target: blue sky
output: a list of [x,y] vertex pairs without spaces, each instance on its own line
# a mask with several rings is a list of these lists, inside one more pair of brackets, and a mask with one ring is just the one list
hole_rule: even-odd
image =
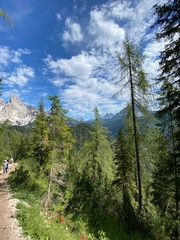
[[14,23],[13,29],[1,17],[0,22],[0,75],[3,79],[3,93],[1,97],[4,101],[8,101],[11,95],[16,95],[25,103],[37,107],[42,96],[47,110],[50,104],[46,97],[49,95],[55,95],[59,96],[63,108],[69,111],[68,115],[75,118],[81,117],[85,119],[90,119],[93,115],[92,109],[97,106],[101,115],[109,112],[116,113],[120,111],[126,104],[129,98],[128,90],[123,92],[118,99],[110,99],[118,91],[120,87],[115,87],[114,83],[118,78],[118,68],[116,51],[121,52],[123,40],[127,37],[136,44],[141,44],[146,58],[144,63],[144,67],[148,75],[149,80],[156,76],[158,67],[158,59],[159,51],[163,49],[163,43],[154,41],[154,33],[148,29],[154,19],[152,6],[161,0],[117,0],[119,1],[85,0],[20,0],[16,1],[11,0],[0,2],[0,6],[12,19]]

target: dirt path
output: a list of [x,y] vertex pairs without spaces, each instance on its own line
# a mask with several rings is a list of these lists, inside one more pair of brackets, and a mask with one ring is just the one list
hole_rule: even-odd
[[[8,176],[2,174],[2,169],[0,169],[0,240],[20,240],[24,239],[22,234],[22,230],[18,225],[18,223],[15,217],[16,205],[18,201],[17,199],[12,199],[11,194],[10,196],[7,180]],[[12,171],[14,171],[15,167],[15,164],[13,164],[13,165],[9,172]]]

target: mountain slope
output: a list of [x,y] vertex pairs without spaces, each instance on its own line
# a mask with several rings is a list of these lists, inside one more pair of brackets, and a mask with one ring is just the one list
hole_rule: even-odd
[[34,121],[37,110],[24,104],[24,103],[20,101],[18,97],[14,96],[10,96],[10,101],[6,103],[1,100],[0,101],[0,123],[1,123],[7,120],[10,124],[11,125],[16,125],[23,126],[28,124],[33,121]]
[[126,112],[127,111],[126,108],[122,110],[119,113],[115,114],[112,118],[108,119],[103,119],[103,126],[107,128],[109,130],[110,134],[115,135],[117,135],[121,127],[122,129],[123,125],[123,124]]

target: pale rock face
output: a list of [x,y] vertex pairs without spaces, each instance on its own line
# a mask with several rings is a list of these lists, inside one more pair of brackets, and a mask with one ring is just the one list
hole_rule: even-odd
[[1,98],[0,101],[0,112],[1,110],[5,105],[5,104]]
[[7,120],[12,125],[17,125],[22,126],[34,121],[37,110],[36,109],[26,105],[22,102],[20,101],[18,97],[14,96],[11,96],[9,102],[5,103],[0,99],[0,123],[2,123]]

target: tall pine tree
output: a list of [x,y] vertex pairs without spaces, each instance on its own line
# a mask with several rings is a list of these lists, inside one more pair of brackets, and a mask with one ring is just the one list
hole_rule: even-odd
[[72,136],[70,127],[69,127],[66,122],[66,118],[65,114],[67,113],[66,109],[65,111],[60,104],[60,99],[56,96],[49,96],[49,98],[48,98],[51,102],[51,107],[50,114],[48,118],[49,130],[49,138],[50,150],[48,163],[49,165],[49,170],[48,189],[45,201],[45,208],[49,208],[48,207],[52,199],[52,183],[54,183],[58,184],[59,188],[59,192],[61,196],[63,196],[63,192],[66,187],[66,178],[68,166],[69,162],[68,162],[71,149],[72,149],[74,140]]
[[49,126],[47,120],[47,116],[44,109],[44,104],[42,98],[39,105],[38,113],[36,115],[36,119],[34,123],[33,134],[34,132],[34,139],[33,144],[34,142],[34,156],[37,162],[39,162],[41,168],[46,168],[45,164],[48,162],[49,150],[50,149],[49,142]]
[[139,134],[137,124],[137,111],[141,111],[144,112],[146,111],[147,103],[146,97],[148,89],[148,84],[145,73],[142,66],[143,61],[143,57],[137,49],[131,42],[127,40],[127,41],[124,42],[123,49],[123,54],[118,53],[118,57],[120,68],[121,74],[120,85],[123,80],[125,82],[123,88],[128,87],[130,92],[131,105],[132,113],[133,131],[134,141],[135,152],[137,168],[137,177],[139,197],[139,208],[141,211],[142,207],[143,198],[142,191],[142,184],[141,163],[139,146]]

